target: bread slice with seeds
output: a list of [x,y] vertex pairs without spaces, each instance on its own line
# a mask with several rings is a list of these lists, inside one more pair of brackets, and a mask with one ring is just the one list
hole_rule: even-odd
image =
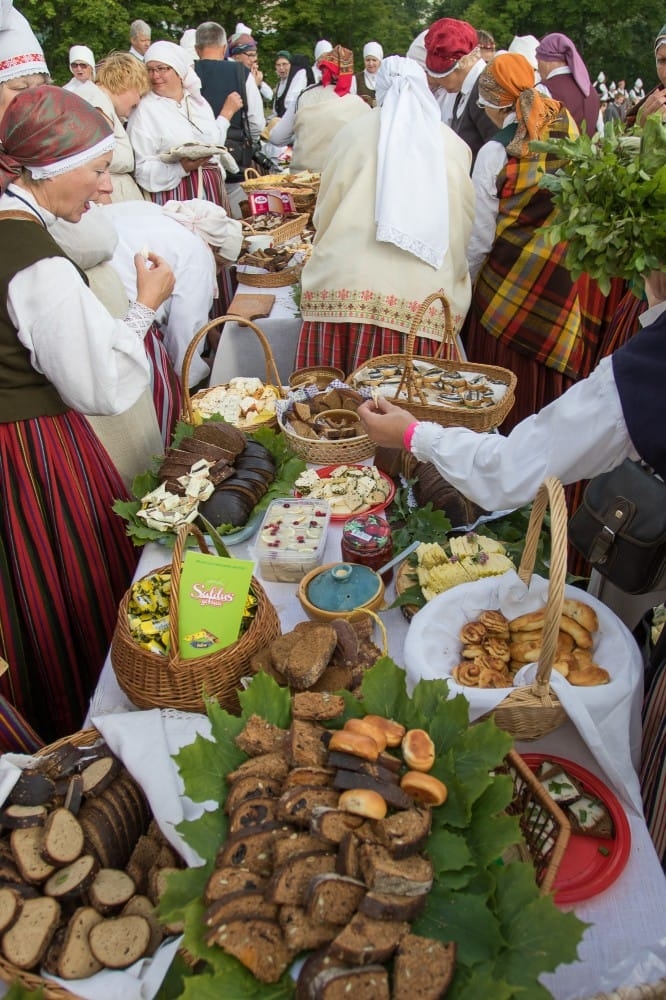
[[60,921],[61,909],[60,905],[55,899],[41,896],[25,900],[17,920],[3,936],[1,944],[2,952],[8,962],[20,969],[29,970],[39,965],[47,951]]
[[129,967],[145,955],[151,938],[151,932],[148,920],[141,915],[129,915],[104,919],[91,928],[89,935],[89,946],[94,957],[104,966],[111,969],[123,969]]
[[66,980],[86,978],[101,970],[102,965],[92,954],[89,944],[89,934],[92,927],[101,922],[104,918],[95,909],[89,906],[85,906],[77,909],[68,922],[60,949],[56,965],[57,975]]
[[51,812],[45,822],[41,850],[42,857],[49,863],[59,866],[68,864],[76,860],[83,851],[84,843],[84,832],[76,817],[67,809],[63,807],[58,807]]

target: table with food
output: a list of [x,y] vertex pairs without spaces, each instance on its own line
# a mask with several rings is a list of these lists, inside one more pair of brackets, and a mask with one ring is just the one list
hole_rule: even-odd
[[545,481],[530,511],[481,512],[427,470],[373,447],[356,415],[359,403],[375,391],[392,392],[408,406],[410,387],[439,420],[499,422],[510,403],[511,379],[442,360],[423,372],[409,358],[359,375],[320,369],[292,372],[287,382],[242,376],[190,396],[170,446],[134,484],[134,500],[115,504],[142,553],[133,583],[120,604],[113,641],[83,729],[31,758],[6,754],[1,763],[0,977],[53,998],[321,998],[554,997],[560,1000],[666,996],[666,883],[642,814],[637,780],[643,660],[630,632],[603,603],[565,580],[562,485]]

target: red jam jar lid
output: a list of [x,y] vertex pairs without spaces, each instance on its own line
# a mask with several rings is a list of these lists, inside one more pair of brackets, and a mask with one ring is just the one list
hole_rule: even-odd
[[380,551],[386,549],[391,543],[391,529],[387,519],[377,514],[361,514],[349,519],[344,523],[342,536],[343,544],[353,551]]

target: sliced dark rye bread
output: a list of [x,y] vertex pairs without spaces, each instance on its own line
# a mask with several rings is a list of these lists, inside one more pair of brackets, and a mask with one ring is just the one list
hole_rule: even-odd
[[148,874],[157,861],[161,845],[155,837],[142,834],[137,841],[125,869],[134,882],[137,894],[144,894],[147,888]]
[[43,825],[48,815],[46,806],[42,804],[32,806],[15,804],[11,804],[0,810],[0,828],[8,830],[27,827]]
[[18,917],[23,905],[24,899],[20,892],[15,889],[8,886],[0,887],[0,933],[4,932],[13,924]]
[[246,830],[250,828],[260,826],[266,823],[275,821],[279,818],[277,814],[280,799],[265,797],[260,797],[245,800],[234,809],[229,818],[228,832],[232,834],[240,830]]
[[335,789],[323,786],[304,786],[291,787],[281,795],[277,804],[277,819],[283,821],[292,823],[293,825],[309,829],[313,809],[318,806],[333,808],[337,806],[338,794]]
[[289,772],[289,763],[284,753],[280,751],[275,751],[250,758],[245,761],[237,768],[226,775],[227,785],[233,785],[238,779],[249,776],[254,776],[261,779],[269,779],[284,781]]
[[45,895],[62,900],[80,899],[92,883],[98,868],[97,860],[91,854],[84,854],[68,865],[57,870],[43,883],[43,891]]
[[336,631],[337,641],[337,646],[336,650],[343,662],[354,664],[357,660],[359,648],[359,637],[357,632],[348,620],[340,618],[341,619],[335,619],[330,622],[331,627]]
[[366,892],[359,905],[359,912],[375,919],[382,920],[412,921],[421,914],[426,904],[428,893],[424,892],[419,895],[402,895],[379,893],[371,890]]
[[332,847],[319,837],[307,832],[294,829],[288,836],[283,839],[275,841],[272,846],[273,865],[275,870],[291,857],[301,854],[330,853]]
[[410,809],[414,804],[414,800],[396,784],[391,781],[382,781],[360,772],[338,769],[333,780],[333,787],[340,790],[357,789],[363,789],[375,791],[384,798],[387,804],[397,809]]
[[362,843],[359,848],[359,861],[361,874],[368,888],[377,892],[401,895],[418,895],[430,891],[433,881],[433,866],[429,859],[419,855],[414,855],[400,860],[392,857],[383,845]]
[[43,841],[43,826],[13,829],[10,835],[10,846],[15,863],[23,879],[32,884],[38,884],[46,880],[54,872],[54,866],[43,858],[41,853]]
[[20,774],[16,782],[7,797],[6,803],[31,806],[49,804],[55,797],[56,791],[55,784],[52,778],[38,770],[24,769]]
[[294,719],[291,725],[289,750],[291,767],[313,766],[320,767],[325,766],[328,753],[327,748],[332,733],[318,723]]
[[430,834],[432,826],[432,809],[425,807],[416,806],[407,810],[394,813],[381,820],[374,821],[374,828],[378,841],[387,849],[392,856],[399,859],[406,857],[419,851],[426,842]]
[[133,914],[124,916],[107,918],[96,924],[90,930],[88,940],[91,953],[103,966],[112,969],[123,969],[129,967],[145,955],[151,938],[150,924],[146,918],[140,915]]
[[[342,751],[333,751],[328,753],[327,764],[333,768],[359,772],[379,780],[399,783],[400,761],[386,753],[381,754],[376,762],[372,762]],[[397,761],[398,767],[396,768],[392,761]]]
[[310,997],[314,1000],[346,1000],[352,996],[355,1000],[389,1000],[390,996],[389,978],[386,969],[379,965],[371,965],[364,967],[347,967],[336,966],[320,971],[315,977],[310,988]]
[[446,944],[440,941],[409,933],[402,939],[396,953],[393,966],[393,1000],[413,1000],[417,997],[421,1000],[438,1000],[445,995],[455,973],[456,945],[452,942]]
[[311,686],[311,691],[316,692],[338,691],[344,689],[351,690],[354,676],[352,668],[348,665],[335,663],[335,658],[336,654],[334,653],[333,659],[319,679]]
[[293,956],[291,949],[285,943],[281,928],[275,923],[264,920],[241,920],[219,925],[216,929],[214,942],[227,953],[237,958],[256,978],[265,983],[276,983],[291,963]]
[[268,879],[260,876],[246,868],[240,867],[221,867],[215,869],[210,876],[204,891],[204,902],[209,904],[216,900],[221,900],[240,892],[263,891]]
[[365,884],[359,880],[333,872],[316,876],[310,881],[305,898],[304,907],[310,917],[315,921],[324,921],[338,925],[346,925],[357,910],[367,890]]
[[293,768],[290,770],[283,784],[283,788],[285,791],[289,788],[297,786],[307,785],[314,786],[314,785],[331,787],[334,774],[334,768],[315,766],[302,766]]
[[104,919],[95,909],[89,906],[77,908],[65,927],[56,963],[55,973],[64,979],[70,980],[87,978],[102,969],[102,965],[93,955],[90,949],[88,939],[91,928]]
[[274,725],[254,714],[248,719],[242,731],[236,736],[234,741],[237,747],[251,757],[255,757],[264,754],[284,750],[288,743],[288,731]]
[[207,421],[195,428],[192,435],[195,439],[208,442],[222,448],[228,449],[234,457],[244,452],[248,444],[247,439],[242,431],[230,424],[217,421]]
[[284,862],[275,872],[271,878],[265,892],[266,898],[276,903],[303,906],[311,879],[315,876],[335,870],[335,855],[326,853],[317,854],[296,855]]
[[272,847],[274,842],[290,835],[294,831],[290,825],[274,823],[255,830],[241,831],[230,836],[221,847],[216,857],[216,867],[223,868],[227,866],[248,869],[254,873],[263,876],[270,876],[273,871],[273,860]]
[[124,867],[126,859],[126,841],[124,832],[114,826],[115,819],[101,800],[91,800],[84,803],[78,818],[85,835],[85,850],[95,856],[102,867]]
[[88,898],[91,905],[104,916],[110,916],[120,911],[135,893],[136,889],[133,879],[124,871],[118,869],[102,868],[97,871],[88,891]]
[[229,815],[244,802],[259,798],[273,798],[277,800],[282,793],[282,780],[268,778],[264,779],[251,775],[239,779],[230,787],[225,800],[224,811]]
[[51,941],[45,955],[40,964],[40,971],[43,970],[53,975],[58,975],[57,966],[64,942],[66,931],[66,927],[60,925],[52,936]]
[[46,953],[60,921],[61,908],[57,900],[48,897],[41,896],[25,900],[18,918],[2,937],[1,946],[2,952],[7,961],[20,969],[29,970],[39,965]]
[[44,825],[41,852],[44,859],[48,862],[58,866],[69,864],[79,856],[83,850],[85,837],[81,825],[73,814],[67,809],[59,806],[50,813]]
[[165,929],[157,917],[156,911],[155,907],[147,896],[142,894],[136,894],[126,903],[121,912],[121,916],[134,915],[139,915],[144,917],[149,923],[151,934],[147,949],[146,950],[146,955],[151,956],[157,950],[165,935]]
[[286,944],[295,954],[321,947],[331,942],[339,931],[339,926],[333,923],[313,920],[302,907],[289,905],[282,905],[279,912],[279,922]]
[[80,772],[83,784],[83,796],[92,797],[99,795],[108,788],[121,771],[122,765],[119,759],[113,755],[109,754],[90,763]]
[[375,920],[357,912],[330,944],[330,951],[333,956],[353,965],[365,965],[385,962],[393,955],[401,940],[410,930],[409,923],[398,921]]
[[[155,868],[149,873],[147,896],[156,908],[168,886],[171,875],[180,870],[177,868]],[[180,921],[174,921],[163,924],[166,934],[179,934],[183,932],[184,928],[184,923]]]
[[77,815],[81,807],[83,800],[83,780],[80,774],[76,774],[69,777],[68,782],[63,801],[64,808],[68,809],[73,815]]
[[227,923],[232,920],[249,919],[264,919],[277,922],[278,914],[278,905],[267,901],[261,891],[239,891],[212,903],[204,913],[204,922],[207,927],[212,929],[223,923]]
[[293,717],[305,721],[321,721],[333,719],[339,717],[344,711],[345,704],[342,696],[326,692],[298,691],[293,694],[292,710]]
[[337,635],[334,629],[326,624],[320,624],[308,630],[289,652],[283,671],[290,687],[296,691],[305,691],[319,680],[328,665],[337,643]]
[[312,810],[310,827],[313,834],[332,844],[339,844],[347,833],[362,826],[365,821],[363,817],[332,807],[327,807],[323,805],[315,805]]

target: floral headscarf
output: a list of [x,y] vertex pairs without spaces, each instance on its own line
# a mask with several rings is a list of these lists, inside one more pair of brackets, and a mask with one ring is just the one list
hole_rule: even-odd
[[322,85],[327,86],[333,84],[335,93],[339,96],[344,96],[350,92],[354,67],[352,51],[337,44],[329,53],[320,58],[318,65],[322,75]]
[[557,101],[544,97],[534,86],[534,70],[525,57],[517,53],[499,54],[489,63],[479,77],[479,97],[495,108],[514,108],[517,117],[518,126],[515,136],[507,146],[507,153],[516,156],[529,156],[529,142],[540,137],[544,131],[561,112],[562,105]]

